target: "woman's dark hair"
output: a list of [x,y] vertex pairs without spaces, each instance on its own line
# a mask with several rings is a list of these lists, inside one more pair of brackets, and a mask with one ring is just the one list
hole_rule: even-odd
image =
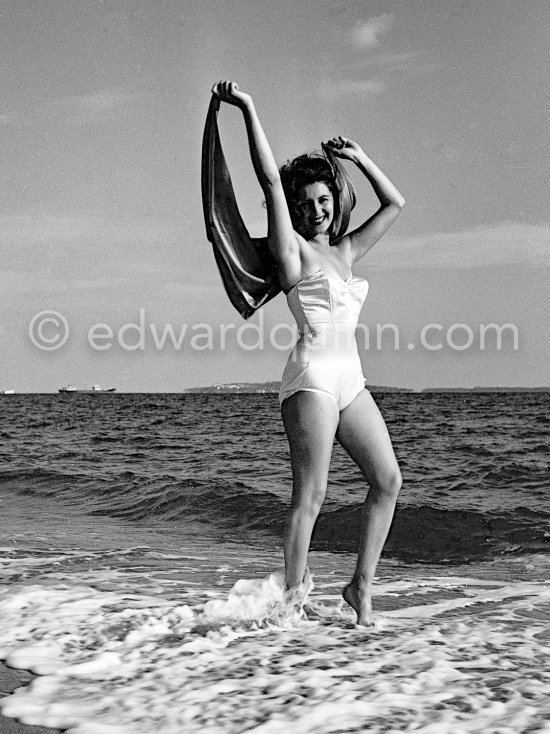
[[295,206],[299,198],[299,190],[304,186],[318,182],[326,184],[336,198],[337,191],[333,169],[325,157],[319,154],[304,154],[286,162],[279,170],[282,184],[291,217],[293,221],[296,215]]

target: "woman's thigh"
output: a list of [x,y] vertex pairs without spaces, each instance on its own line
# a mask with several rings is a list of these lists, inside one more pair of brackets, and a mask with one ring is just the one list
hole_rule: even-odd
[[301,391],[289,397],[282,403],[281,410],[283,422],[289,443],[292,468],[295,486],[307,484],[318,486],[326,483],[332,450],[339,417],[338,407],[333,398],[324,394],[307,391]]
[[384,420],[373,398],[368,390],[364,390],[356,397],[354,401],[341,412],[339,425],[336,435],[337,439],[351,457],[357,464],[370,484],[390,481],[400,478],[399,468],[388,431]]

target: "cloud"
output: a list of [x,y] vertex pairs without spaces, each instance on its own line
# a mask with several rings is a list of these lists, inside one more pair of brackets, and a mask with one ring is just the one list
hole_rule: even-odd
[[[187,231],[185,225],[151,218],[133,219],[113,218],[95,210],[58,214],[44,213],[0,216],[0,246],[2,253],[2,265],[6,270],[36,275],[36,281],[3,281],[24,288],[34,288],[35,284],[42,282],[43,286],[55,289],[65,283],[72,287],[76,280],[83,280],[82,287],[109,287],[101,284],[101,278],[106,272],[110,283],[122,277],[130,283],[172,278],[181,250],[181,243],[186,241]],[[186,269],[190,273],[197,263],[187,258]],[[157,257],[159,252],[165,252],[164,258]]]
[[380,36],[388,32],[394,23],[395,17],[392,13],[386,13],[364,21],[358,21],[351,32],[351,37],[352,43],[356,48],[365,49],[377,48],[380,44]]
[[386,53],[381,53],[365,57],[365,65],[370,67],[375,66],[382,67],[401,68],[406,69],[410,68],[411,62],[415,62],[425,53],[421,51],[408,51],[410,52]]
[[125,278],[118,276],[109,277],[104,275],[93,278],[65,278],[52,276],[51,272],[45,270],[39,271],[32,271],[0,270],[0,287],[3,293],[11,293],[15,295],[27,293],[47,294],[49,298],[53,294],[57,296],[73,291],[80,293],[95,291],[119,292],[122,286],[131,282],[129,277]]
[[41,105],[43,113],[50,119],[57,119],[66,124],[71,126],[95,123],[110,119],[128,110],[132,97],[128,90],[120,87],[103,89],[82,95],[65,96],[44,100]]
[[365,55],[356,60],[355,64],[355,68],[368,69],[372,71],[374,69],[381,70],[385,72],[396,72],[404,74],[408,74],[429,73],[440,69],[442,65],[440,62],[435,63],[427,60],[427,53],[421,50],[413,51],[390,53],[377,53]]
[[408,74],[433,69],[433,65],[421,61],[426,54],[422,51],[382,52],[378,49],[381,45],[381,36],[388,32],[395,22],[395,16],[389,12],[364,21],[358,21],[350,32],[352,45],[357,49],[366,50],[377,50],[373,53],[364,54],[354,56],[349,74],[344,79],[334,80],[325,85],[321,91],[321,95],[325,100],[332,101],[348,96],[359,96],[379,94],[387,90],[387,82],[380,79],[381,75],[387,76],[392,73]]
[[97,90],[86,94],[61,96],[41,99],[23,109],[1,112],[0,117],[0,126],[14,125],[26,127],[50,122],[72,127],[95,124],[114,119],[118,119],[122,116],[129,113],[137,95],[122,86]]
[[165,283],[162,289],[163,295],[180,299],[186,298],[189,296],[204,296],[206,290],[210,293],[223,294],[224,290],[221,281],[213,271],[204,277],[200,283],[184,283],[177,281],[169,281]]
[[386,86],[382,81],[375,79],[366,79],[360,80],[344,79],[344,80],[329,82],[322,87],[320,94],[326,101],[332,101],[347,96],[364,96],[378,94],[384,91]]
[[160,243],[181,238],[184,227],[146,218],[139,220],[114,220],[101,212],[91,211],[82,211],[73,213],[59,214],[42,213],[14,215],[0,215],[0,241],[5,251],[11,247],[29,251],[41,246],[52,245],[62,245],[79,249],[84,246],[95,245],[108,246],[129,243]]
[[514,221],[506,221],[501,223],[481,225],[467,230],[448,232],[439,232],[395,239],[388,235],[373,250],[368,256],[368,266],[388,268],[466,268],[504,266],[550,267],[550,224],[531,224]]
[[7,126],[11,124],[15,119],[15,116],[11,113],[0,113],[0,126]]

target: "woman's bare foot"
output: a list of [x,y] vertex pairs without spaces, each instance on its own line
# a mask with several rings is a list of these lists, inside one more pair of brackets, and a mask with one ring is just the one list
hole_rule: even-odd
[[347,604],[353,608],[357,616],[357,624],[366,627],[375,625],[375,619],[372,611],[371,594],[367,591],[360,591],[356,580],[354,580],[344,588],[342,595]]

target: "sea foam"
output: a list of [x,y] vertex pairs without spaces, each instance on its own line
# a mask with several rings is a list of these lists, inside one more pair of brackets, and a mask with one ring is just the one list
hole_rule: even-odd
[[290,599],[284,593],[281,574],[239,581],[228,592],[216,591],[203,603],[180,603],[160,597],[100,590],[81,584],[35,584],[4,589],[0,598],[0,656],[11,666],[30,669],[40,674],[28,688],[20,689],[2,701],[3,713],[29,723],[67,729],[72,734],[180,734],[184,732],[333,732],[364,728],[370,731],[493,732],[543,731],[549,716],[550,583],[542,581],[504,581],[456,576],[407,577],[395,573],[377,581],[376,598],[381,623],[376,629],[356,627],[330,576],[321,579],[316,593],[309,582],[298,599]]

